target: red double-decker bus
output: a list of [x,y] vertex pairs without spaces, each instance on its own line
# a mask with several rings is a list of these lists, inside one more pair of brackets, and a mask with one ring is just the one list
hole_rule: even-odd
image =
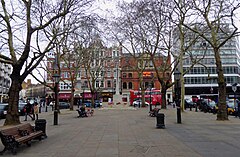
[[[154,89],[147,89],[145,92],[145,101],[149,103],[149,104],[151,103],[153,105],[161,105],[162,99],[162,98],[160,90]],[[141,99],[141,91],[137,90],[130,90],[130,95],[129,97],[130,105],[133,105],[133,102],[138,99]]]

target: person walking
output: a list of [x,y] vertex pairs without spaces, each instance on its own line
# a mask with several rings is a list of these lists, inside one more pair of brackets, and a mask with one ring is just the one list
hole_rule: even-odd
[[240,102],[238,100],[237,105],[237,115],[239,118],[240,120]]
[[34,102],[33,113],[33,120],[38,120],[39,106],[37,102]]
[[25,116],[25,120],[23,121],[27,121],[27,116],[29,116],[32,120],[33,118],[31,115],[31,114],[33,111],[32,110],[32,106],[29,101],[28,101],[24,108]]

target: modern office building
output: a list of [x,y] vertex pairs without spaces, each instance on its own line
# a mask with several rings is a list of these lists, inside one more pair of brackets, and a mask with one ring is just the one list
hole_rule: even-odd
[[[215,61],[214,53],[212,48],[202,39],[200,39],[192,45],[191,49],[186,52],[183,58],[183,71],[190,70],[184,75],[185,89],[185,97],[197,96],[199,97],[205,95],[212,95],[218,96],[217,71]],[[240,96],[240,87],[239,89],[240,83],[240,56],[239,41],[238,37],[235,37],[230,40],[220,49],[221,59],[222,64],[225,78],[226,86],[226,91],[227,97],[233,98],[235,96],[239,98]],[[189,70],[192,65],[192,57],[204,58],[200,62],[200,64],[196,64],[193,68]],[[233,85],[236,85],[237,89],[235,92],[232,89]],[[191,38],[190,35],[186,38]]]

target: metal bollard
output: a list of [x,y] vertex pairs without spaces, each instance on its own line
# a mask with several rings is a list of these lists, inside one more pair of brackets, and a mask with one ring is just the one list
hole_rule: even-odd
[[177,108],[177,123],[181,123],[181,109],[178,105]]

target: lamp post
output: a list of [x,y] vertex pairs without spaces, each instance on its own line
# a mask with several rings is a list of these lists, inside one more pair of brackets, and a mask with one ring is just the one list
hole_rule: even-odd
[[54,125],[58,125],[58,106],[59,102],[58,95],[58,86],[60,79],[60,75],[56,73],[51,77],[53,77],[55,84],[54,88],[55,96],[55,101],[54,116]]
[[[141,93],[141,88],[139,88],[139,93],[138,91],[139,95],[139,99],[138,103],[139,102],[138,106],[140,109],[140,101],[141,99],[142,100]],[[141,102],[142,102],[142,101],[141,101]]]
[[82,106],[84,106],[84,101],[85,95],[84,97],[85,93],[84,94],[85,87],[85,83],[82,87],[83,92],[82,99]]
[[[235,109],[239,106],[237,105],[236,104],[236,95],[237,87],[237,83],[235,83],[232,85],[232,89],[234,93],[234,105]],[[237,115],[237,114],[236,113],[236,115]]]
[[175,93],[176,97],[175,98],[177,109],[177,123],[181,123],[181,114],[180,99],[180,85],[179,81],[180,81],[181,74],[177,68],[176,71],[174,73],[174,78],[176,81],[175,89]]
[[150,90],[150,111],[152,111],[152,100],[151,93],[152,95],[151,91],[152,93],[152,87],[150,82],[149,86]]

